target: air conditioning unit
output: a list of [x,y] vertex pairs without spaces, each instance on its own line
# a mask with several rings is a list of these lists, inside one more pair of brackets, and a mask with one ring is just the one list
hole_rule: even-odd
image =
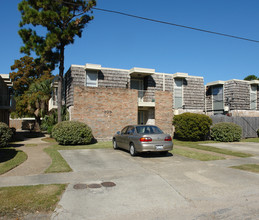
[[224,106],[224,111],[227,112],[229,111],[229,106]]

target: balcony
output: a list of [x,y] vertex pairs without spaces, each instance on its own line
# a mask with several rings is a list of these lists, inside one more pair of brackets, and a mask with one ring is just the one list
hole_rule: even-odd
[[138,90],[138,106],[145,107],[155,107],[155,93],[154,91],[146,90]]

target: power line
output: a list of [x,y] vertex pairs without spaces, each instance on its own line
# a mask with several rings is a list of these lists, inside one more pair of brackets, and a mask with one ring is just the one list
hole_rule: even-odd
[[250,41],[250,42],[259,43],[259,40],[257,40],[241,37],[233,35],[223,33],[207,30],[184,25],[178,24],[173,23],[159,20],[149,18],[135,15],[122,12],[111,10],[94,7],[93,10],[97,10],[112,13],[122,15],[135,18],[149,21],[153,22],[160,23],[168,25],[175,26],[179,27],[193,30],[203,32],[226,37],[233,38],[241,40]]

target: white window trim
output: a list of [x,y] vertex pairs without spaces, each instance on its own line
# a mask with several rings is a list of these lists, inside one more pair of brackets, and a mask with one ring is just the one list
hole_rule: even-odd
[[[183,109],[184,104],[185,106],[184,99],[184,91],[183,82],[184,78],[174,78],[174,109]],[[176,86],[175,81],[177,79],[181,79],[182,85],[181,83],[181,88],[182,92],[181,90],[182,94],[182,106],[177,108],[175,106],[175,84]]]
[[[257,90],[258,88],[257,87],[259,86],[251,84],[250,89],[250,110],[257,110]],[[252,109],[252,93],[256,94],[255,95],[255,109]],[[252,91],[252,86],[255,86],[256,88],[255,92]]]
[[213,87],[214,87],[222,85],[222,90],[223,96],[222,94],[223,100],[223,112],[224,110],[224,105],[225,107],[224,103],[225,97],[224,88],[224,84],[220,84],[216,85],[213,85],[211,89],[212,89],[211,94],[212,92],[212,110],[214,115],[215,111],[214,106],[214,102]]
[[[85,86],[88,87],[98,87],[98,70],[94,71],[86,71],[85,78]],[[97,74],[96,83],[96,85],[95,86],[91,86],[87,85],[87,74],[89,73],[93,73]]]

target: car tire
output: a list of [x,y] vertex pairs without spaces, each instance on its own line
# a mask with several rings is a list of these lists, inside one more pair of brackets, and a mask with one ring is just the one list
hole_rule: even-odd
[[137,153],[135,147],[133,143],[130,143],[129,151],[131,156],[136,156]]
[[116,151],[118,148],[118,146],[116,140],[114,138],[113,143],[113,147]]
[[160,155],[165,156],[168,154],[168,151],[164,151],[160,152]]

